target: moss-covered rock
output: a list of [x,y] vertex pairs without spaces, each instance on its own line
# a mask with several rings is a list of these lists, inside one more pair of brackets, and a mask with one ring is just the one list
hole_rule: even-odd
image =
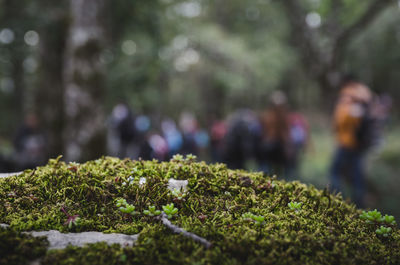
[[[368,223],[359,217],[361,213],[355,206],[344,202],[341,197],[297,182],[279,181],[263,174],[229,170],[222,164],[210,165],[194,162],[194,158],[177,156],[170,162],[120,160],[108,157],[81,164],[71,163],[67,164],[57,159],[50,160],[48,165],[34,170],[26,170],[22,175],[0,180],[0,223],[8,223],[13,231],[46,230],[54,229],[64,232],[97,231],[131,234],[140,233],[139,239],[134,247],[123,248],[117,245],[95,244],[83,248],[72,247],[62,250],[52,250],[42,255],[41,264],[263,264],[400,264],[400,234],[398,228],[393,225],[390,235],[384,237],[375,233],[379,223]],[[157,217],[142,213],[153,205],[157,211],[171,202],[180,210],[170,218],[171,223],[212,242],[212,248],[207,248],[190,238],[174,233],[163,225]],[[167,188],[169,178],[188,180],[187,192],[172,191]],[[116,205],[121,198],[134,207],[134,211],[121,211]],[[76,217],[80,217],[79,222],[72,223]],[[4,258],[12,257],[12,252]],[[4,240],[1,233],[0,241]]]

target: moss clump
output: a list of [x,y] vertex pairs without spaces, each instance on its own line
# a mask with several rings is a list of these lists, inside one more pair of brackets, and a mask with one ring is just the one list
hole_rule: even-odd
[[29,235],[14,231],[7,228],[0,227],[0,264],[27,264],[27,263],[45,255],[48,244],[46,238],[35,238]]
[[[224,164],[209,165],[194,162],[193,157],[185,158],[178,156],[170,162],[120,160],[107,157],[81,164],[72,163],[66,164],[58,159],[50,160],[47,166],[25,171],[21,176],[0,180],[0,222],[10,224],[12,229],[19,231],[56,229],[63,232],[91,231],[114,232],[131,234],[140,233],[139,240],[134,247],[124,249],[116,245],[94,244],[84,248],[70,247],[64,250],[50,251],[41,259],[43,264],[228,264],[400,264],[400,234],[396,226],[388,238],[378,237],[374,231],[378,228],[359,219],[361,211],[342,200],[342,198],[300,183],[280,181],[262,174],[228,170]],[[170,219],[173,224],[207,239],[213,246],[208,249],[196,242],[179,234],[174,234],[153,217],[142,213],[152,205],[158,210],[172,202],[180,211]],[[167,188],[169,178],[189,181],[184,197],[178,197]],[[132,215],[121,212],[115,204],[121,198],[134,207],[138,214]],[[65,223],[73,216],[81,218],[78,225],[69,226]],[[243,216],[249,213],[264,220],[258,224]],[[294,211],[287,205],[291,202],[301,203],[301,209]]]

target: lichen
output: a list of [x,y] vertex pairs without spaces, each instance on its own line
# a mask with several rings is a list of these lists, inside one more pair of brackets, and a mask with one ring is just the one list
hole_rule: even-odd
[[[43,264],[255,264],[400,264],[400,233],[396,226],[386,238],[377,236],[375,228],[359,218],[361,211],[352,204],[346,203],[341,197],[298,182],[285,182],[261,173],[254,173],[238,170],[228,170],[224,164],[207,165],[203,162],[198,163],[190,159],[174,159],[169,162],[120,160],[116,158],[104,157],[84,164],[64,163],[59,158],[50,160],[46,166],[26,171],[21,175],[0,180],[0,222],[10,224],[11,229],[18,231],[55,229],[63,232],[96,231],[132,234],[140,233],[139,239],[134,247],[123,248],[117,245],[95,244],[83,248],[71,247],[64,250],[50,251],[41,259]],[[213,247],[208,248],[182,235],[173,233],[156,218],[142,213],[151,206],[160,209],[171,202],[180,210],[170,221],[174,224],[211,242]],[[172,196],[167,184],[170,178],[188,181],[186,195],[179,200]],[[114,202],[121,197],[139,213],[133,216],[120,211]],[[241,215],[251,212],[255,216],[264,217],[262,225],[247,221]],[[60,209],[65,209],[69,216],[80,216],[79,226],[65,226],[68,216]],[[301,211],[292,211],[288,205],[291,201],[301,203]],[[144,177],[147,181],[139,185],[139,180]]]

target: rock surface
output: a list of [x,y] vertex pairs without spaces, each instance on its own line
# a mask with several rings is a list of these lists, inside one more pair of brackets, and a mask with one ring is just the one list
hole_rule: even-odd
[[71,233],[61,233],[55,230],[48,231],[38,231],[30,232],[31,235],[35,237],[46,236],[50,244],[49,249],[61,249],[65,248],[69,245],[77,246],[81,247],[85,245],[85,244],[89,244],[101,242],[105,242],[109,245],[115,244],[119,244],[124,247],[131,246],[135,243],[138,238],[138,234],[134,235],[129,235],[113,233],[111,234],[106,234],[99,232],[93,232]]
[[0,178],[8,177],[11,176],[20,174],[23,172],[13,172],[11,173],[0,173]]
[[[91,244],[101,242],[105,242],[109,245],[115,244],[119,244],[124,247],[132,246],[137,241],[139,234],[131,235],[122,234],[116,233],[105,234],[100,232],[94,232],[68,233],[61,233],[56,230],[52,230],[48,231],[38,231],[26,232],[24,233],[29,234],[35,237],[46,237],[49,242],[49,249],[64,249],[69,245],[82,247],[87,244]],[[0,224],[0,227],[5,228],[10,226],[6,224]]]

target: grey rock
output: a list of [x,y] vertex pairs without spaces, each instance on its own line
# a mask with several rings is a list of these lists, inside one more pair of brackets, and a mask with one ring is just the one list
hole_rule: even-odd
[[[137,240],[139,235],[140,234],[130,235],[115,233],[106,234],[104,233],[92,231],[93,232],[69,233],[61,233],[56,230],[52,230],[48,231],[39,231],[23,232],[29,234],[35,237],[46,237],[49,242],[49,249],[61,249],[65,248],[69,245],[81,247],[85,245],[85,244],[89,244],[101,242],[105,242],[109,245],[115,244],[119,244],[124,247],[133,246]],[[0,227],[5,228],[10,226],[6,224],[0,224]]]
[[85,245],[85,244],[89,244],[101,242],[105,242],[109,245],[114,244],[119,244],[124,247],[132,246],[137,240],[139,235],[129,235],[113,233],[111,234],[106,234],[99,232],[93,232],[71,233],[61,233],[55,230],[48,231],[37,231],[29,232],[32,236],[37,237],[46,236],[50,244],[49,249],[61,249],[65,248],[69,245],[81,247]]
[[0,178],[8,177],[11,176],[18,175],[24,172],[13,172],[11,173],[0,173]]

